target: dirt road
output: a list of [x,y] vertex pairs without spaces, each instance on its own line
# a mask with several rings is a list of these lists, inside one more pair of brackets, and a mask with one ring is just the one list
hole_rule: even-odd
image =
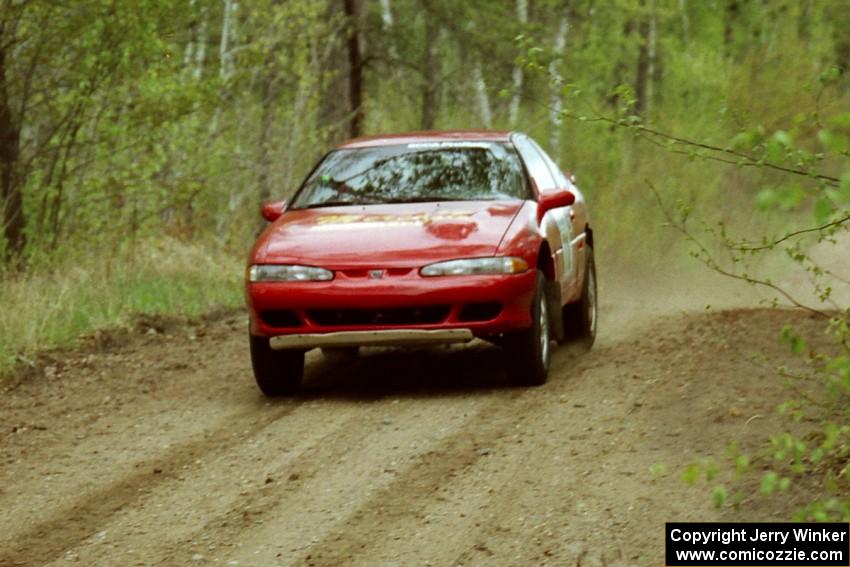
[[[355,361],[325,359],[318,353],[308,355],[306,395],[293,399],[268,401],[252,385],[243,314],[189,326],[172,326],[101,339],[102,347],[55,355],[33,376],[13,384],[0,398],[0,565],[518,565],[662,565],[664,521],[741,518],[713,508],[705,492],[683,486],[674,468],[711,451],[718,451],[733,437],[756,438],[768,423],[781,388],[768,369],[749,362],[750,351],[776,348],[776,324],[790,316],[757,310],[679,313],[682,307],[699,308],[686,294],[640,291],[611,278],[603,281],[603,307],[599,341],[591,354],[563,348],[556,351],[549,385],[525,390],[507,385],[499,351],[486,345],[405,353],[368,349]],[[654,463],[665,463],[672,472],[664,477],[649,472]],[[751,507],[750,520],[773,512]]]

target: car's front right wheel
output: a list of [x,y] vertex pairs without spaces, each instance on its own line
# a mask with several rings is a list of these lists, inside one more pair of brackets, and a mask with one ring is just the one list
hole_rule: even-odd
[[511,377],[517,383],[531,386],[544,384],[547,380],[550,360],[551,331],[545,288],[545,276],[538,270],[531,310],[532,323],[530,328],[524,330],[511,333],[505,336],[504,349],[508,370]]
[[268,338],[249,334],[251,359],[256,382],[260,390],[267,396],[279,396],[296,393],[300,390],[303,376],[304,364],[304,351],[298,350],[275,350],[270,347]]

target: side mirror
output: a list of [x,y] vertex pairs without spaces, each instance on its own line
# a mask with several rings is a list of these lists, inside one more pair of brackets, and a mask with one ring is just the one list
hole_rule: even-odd
[[278,201],[276,202],[270,202],[263,205],[261,209],[261,214],[263,218],[270,222],[273,222],[279,218],[285,211],[287,207],[287,201]]
[[575,201],[575,196],[572,192],[562,189],[561,189],[540,194],[538,200],[538,220],[542,220],[543,215],[548,211],[552,209],[564,207],[572,205]]

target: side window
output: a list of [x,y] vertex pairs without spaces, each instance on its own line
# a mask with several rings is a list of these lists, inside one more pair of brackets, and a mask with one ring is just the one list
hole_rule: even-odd
[[514,137],[514,142],[518,150],[529,173],[533,179],[539,191],[543,192],[551,190],[558,186],[543,156],[532,144],[528,138],[523,135],[518,135]]
[[567,188],[570,184],[562,171],[550,156],[533,140],[529,139],[529,143],[540,153],[547,164],[554,177],[558,187],[561,188]]

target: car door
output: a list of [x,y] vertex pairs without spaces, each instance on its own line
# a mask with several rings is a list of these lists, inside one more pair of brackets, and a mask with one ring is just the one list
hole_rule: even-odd
[[[541,229],[550,247],[556,277],[560,285],[562,298],[566,299],[572,295],[575,270],[574,248],[570,245],[573,238],[573,224],[571,214],[571,207],[561,207],[548,210],[541,221]],[[531,139],[524,135],[515,135],[514,142],[533,181],[538,195],[563,187],[547,162],[548,157]]]
[[575,202],[570,206],[565,208],[569,219],[570,231],[569,238],[564,234],[564,243],[571,251],[570,255],[573,260],[573,269],[568,279],[572,284],[573,292],[564,296],[567,301],[575,300],[580,295],[588,246],[586,228],[589,224],[586,202],[581,192],[575,185],[571,178],[567,177],[559,167],[543,149],[529,138],[530,143],[537,149],[549,166],[557,185],[558,189],[565,189],[575,194]]

